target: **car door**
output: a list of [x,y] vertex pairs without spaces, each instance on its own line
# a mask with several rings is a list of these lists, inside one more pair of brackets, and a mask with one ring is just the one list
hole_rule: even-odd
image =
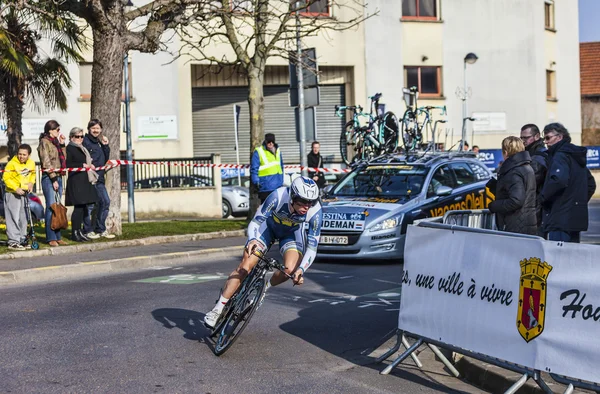
[[466,162],[454,162],[450,164],[450,166],[456,178],[457,186],[453,193],[454,197],[454,200],[458,207],[453,209],[483,209],[486,207],[485,200],[485,185],[470,165]]
[[433,172],[426,189],[426,198],[424,203],[420,208],[420,213],[415,219],[426,217],[441,216],[454,205],[454,198],[456,198],[454,191],[449,196],[438,196],[437,192],[440,186],[445,186],[454,190],[456,187],[456,180],[453,172],[448,164],[444,164],[432,170]]

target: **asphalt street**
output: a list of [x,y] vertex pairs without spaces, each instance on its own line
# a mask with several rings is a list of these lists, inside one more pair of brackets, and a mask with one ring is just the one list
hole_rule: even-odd
[[582,242],[591,242],[600,243],[600,199],[592,199],[588,207],[589,215],[589,227],[587,232],[582,233]]
[[482,392],[449,376],[431,354],[422,353],[426,366],[424,373],[408,362],[385,377],[377,373],[384,367],[373,360],[390,346],[374,351],[393,331],[397,323],[401,265],[372,265],[314,264],[303,286],[293,287],[288,283],[270,290],[265,303],[240,338],[225,355],[216,357],[201,321],[205,312],[212,307],[227,273],[239,262],[231,258],[205,261],[180,267],[155,267],[131,274],[107,276],[68,282],[0,289],[0,392],[20,393],[25,392],[54,393],[70,392],[187,393],[395,393]]

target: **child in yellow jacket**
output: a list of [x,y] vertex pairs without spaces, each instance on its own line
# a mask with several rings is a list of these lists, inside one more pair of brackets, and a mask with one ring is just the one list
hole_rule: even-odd
[[7,164],[3,176],[3,180],[5,184],[4,204],[8,241],[8,248],[14,250],[24,250],[30,247],[25,244],[27,231],[27,220],[25,212],[25,199],[28,193],[32,191],[35,180],[35,163],[30,159],[31,147],[27,144],[23,144],[19,146],[17,155],[12,158]]

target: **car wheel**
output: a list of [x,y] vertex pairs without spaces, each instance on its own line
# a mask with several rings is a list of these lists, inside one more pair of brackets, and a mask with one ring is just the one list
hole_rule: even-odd
[[222,217],[225,218],[229,217],[231,215],[232,211],[232,209],[230,203],[226,200],[222,200]]

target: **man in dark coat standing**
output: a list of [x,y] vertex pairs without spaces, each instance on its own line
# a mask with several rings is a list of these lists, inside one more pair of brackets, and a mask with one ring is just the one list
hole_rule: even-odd
[[[312,150],[307,156],[307,163],[308,167],[313,168],[323,168],[323,161],[319,151],[320,151],[320,143],[317,141],[313,141],[312,146]],[[308,171],[308,176],[315,181],[321,190],[325,185],[325,180],[324,173],[320,172]]]
[[490,211],[496,214],[498,230],[533,235],[537,234],[536,205],[536,186],[534,172],[530,164],[531,160],[529,153],[525,149],[523,143],[520,138],[512,136],[504,139],[502,143],[502,153],[505,161],[499,169],[498,178],[495,187],[495,199],[488,207]]
[[[536,186],[536,195],[538,198],[542,189],[548,168],[549,160],[548,150],[545,146],[539,128],[534,124],[526,124],[521,128],[520,137],[525,147],[525,149],[531,157],[531,166],[535,174]],[[542,217],[541,206],[537,206],[537,217],[538,235],[545,237],[545,235],[541,230]]]
[[542,230],[548,233],[548,239],[553,241],[580,242],[580,232],[588,230],[588,203],[596,189],[596,183],[586,165],[587,161],[586,156],[587,152],[586,148],[574,145],[566,128],[561,123],[550,123],[544,129],[544,139],[549,148],[550,163],[547,175],[539,197],[539,203],[542,207]]
[[[88,207],[88,213],[84,219],[84,231],[89,239],[95,239],[102,237],[112,239],[116,235],[108,233],[105,222],[108,216],[110,204],[110,199],[105,184],[105,170],[97,170],[98,180],[95,187],[98,197],[95,225],[90,221],[93,204]],[[102,135],[102,124],[100,120],[96,119],[92,119],[88,124],[88,133],[84,136],[83,145],[89,152],[94,166],[99,167],[105,166],[109,158],[110,152],[109,142],[106,136]]]

